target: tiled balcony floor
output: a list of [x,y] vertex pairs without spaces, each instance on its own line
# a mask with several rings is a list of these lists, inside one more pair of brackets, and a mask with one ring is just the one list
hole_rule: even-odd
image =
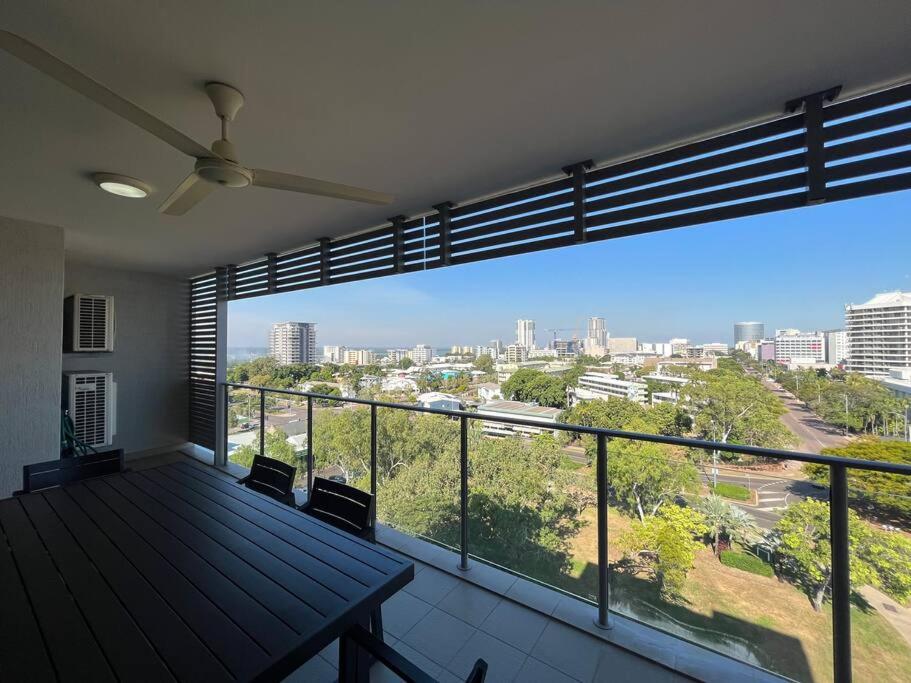
[[[566,683],[600,681],[670,682],[691,680],[586,633],[417,561],[415,580],[383,605],[383,618],[387,642],[429,674],[444,683],[464,681],[479,656],[489,662],[488,681],[495,683],[514,681],[525,683]],[[328,683],[337,679],[338,646],[336,642],[285,680],[289,683]],[[379,663],[371,671],[371,683],[401,681]]]

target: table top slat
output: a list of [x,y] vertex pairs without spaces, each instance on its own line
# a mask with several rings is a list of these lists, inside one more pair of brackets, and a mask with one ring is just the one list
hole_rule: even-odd
[[258,543],[261,539],[253,532],[241,533],[236,529],[227,511],[167,478],[154,470],[139,472],[133,481],[143,479],[159,488],[163,499],[167,498],[170,508],[192,523],[199,529],[255,566],[262,572],[273,578],[323,617],[343,608],[346,602],[340,595],[334,593],[326,587],[314,581],[293,562],[286,561]]
[[140,625],[146,636],[178,678],[184,680],[227,681],[232,679],[229,673],[202,642],[123,554],[70,497],[69,491],[81,487],[77,485],[32,495],[43,495],[89,555],[114,592]]
[[115,677],[105,657],[68,589],[17,498],[0,504],[0,520],[15,558],[56,671],[61,681],[71,680],[116,681]]
[[43,638],[30,603],[26,588],[23,584],[1,522],[0,524],[0,604],[3,610],[2,622],[3,626],[0,642],[0,680],[27,680],[37,683],[57,680],[50,662]]
[[292,552],[303,551],[312,561],[308,560],[308,567],[314,567],[320,576],[328,577],[333,590],[342,591],[346,597],[348,592],[361,592],[364,587],[384,579],[385,574],[367,564],[335,549],[332,545],[323,542],[249,505],[236,505],[219,490],[193,477],[174,470],[169,470],[167,476],[198,493],[225,506],[233,513],[254,526],[278,538],[280,545],[288,544],[297,550],[288,549]]
[[298,634],[311,630],[315,621],[321,616],[271,578],[189,523],[133,482],[123,477],[106,478],[105,482],[143,509],[177,538],[198,552],[221,573],[243,588],[263,606]]
[[173,676],[120,601],[115,596],[84,552],[45,499],[37,496],[22,496],[20,500],[92,630],[118,678],[127,680],[162,681],[175,681]]
[[159,594],[209,648],[222,663],[236,677],[245,678],[257,670],[267,658],[267,653],[229,618],[218,606],[207,598],[197,587],[151,547],[137,532],[124,522],[84,484],[69,490],[71,497],[95,523],[126,555]]
[[205,466],[197,463],[181,463],[174,464],[174,470],[186,472],[203,480],[226,495],[257,509],[312,537],[317,541],[328,544],[352,558],[386,574],[391,574],[400,571],[406,562],[399,556],[383,547],[342,532],[326,523],[301,513],[264,495],[227,481],[216,475],[207,472]]
[[119,493],[104,480],[87,481],[85,486],[102,500],[163,557],[169,562],[201,592],[205,595],[267,653],[271,655],[290,647],[295,639],[295,632],[267,610],[258,602],[207,562],[195,549],[184,544],[153,520],[140,508]]

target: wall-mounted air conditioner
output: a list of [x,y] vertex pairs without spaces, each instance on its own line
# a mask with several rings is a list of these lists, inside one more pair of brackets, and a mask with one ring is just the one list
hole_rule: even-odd
[[114,350],[114,302],[112,296],[75,294],[65,299],[64,314],[64,352],[109,352]]
[[111,446],[116,432],[116,384],[113,380],[113,372],[92,372],[64,372],[63,393],[64,406],[73,422],[75,435],[79,440],[92,447]]

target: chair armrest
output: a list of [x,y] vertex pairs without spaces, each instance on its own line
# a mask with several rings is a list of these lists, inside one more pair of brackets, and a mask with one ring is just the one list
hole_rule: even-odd
[[406,683],[437,683],[433,678],[387,644],[371,634],[361,626],[357,625],[347,632],[347,636],[353,639],[358,645],[371,654]]
[[250,477],[249,473],[248,475],[241,478],[236,481],[236,483],[241,484],[245,484],[249,478]]

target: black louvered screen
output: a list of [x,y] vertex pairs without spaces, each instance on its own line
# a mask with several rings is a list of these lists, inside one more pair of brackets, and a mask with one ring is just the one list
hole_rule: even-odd
[[216,420],[216,352],[217,318],[216,308],[217,282],[216,274],[190,280],[189,343],[189,441],[210,449],[215,450]]
[[911,188],[911,114],[911,84],[842,102],[828,103],[838,89],[793,101],[796,112],[774,121],[620,163],[593,168],[589,161],[565,168],[565,178],[464,205],[440,204],[426,217],[390,219],[391,224],[370,232],[333,240],[288,254],[272,255],[241,267],[227,266],[229,300],[422,270],[693,225]]

